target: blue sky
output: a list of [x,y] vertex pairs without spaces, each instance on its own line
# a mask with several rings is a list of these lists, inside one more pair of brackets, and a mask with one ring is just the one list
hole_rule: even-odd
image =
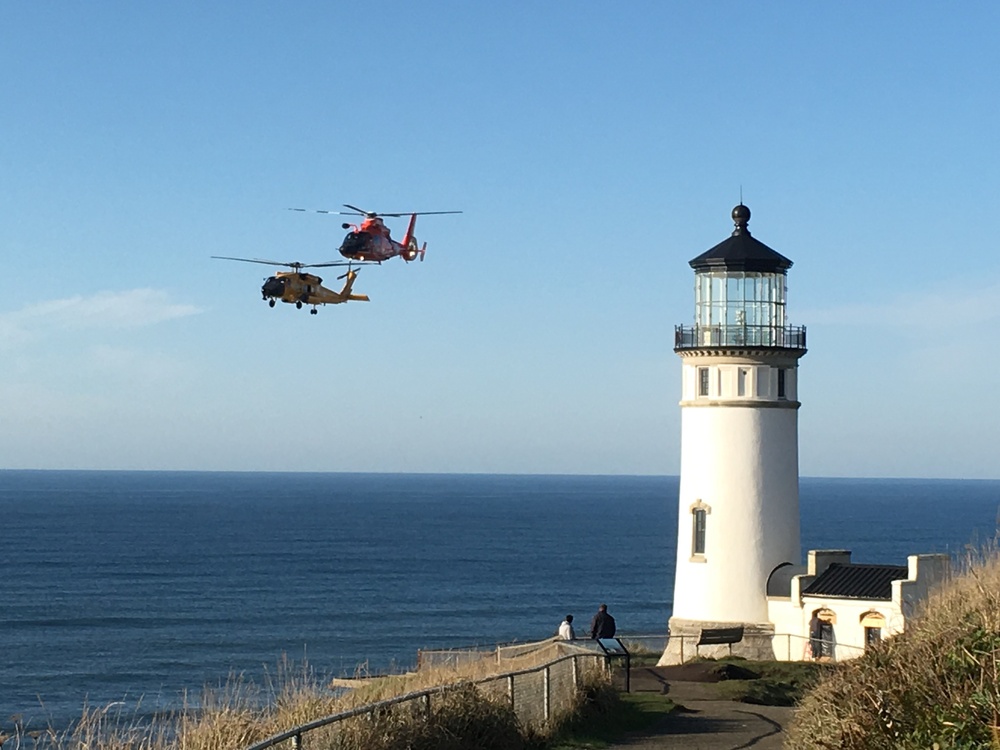
[[[995,423],[1000,412],[1000,261],[995,246],[1000,98],[997,87],[999,9],[994,4],[608,3],[97,3],[0,3],[0,256],[6,273],[0,307],[0,467],[164,469],[676,474],[680,462],[680,361],[672,352],[673,325],[693,322],[693,273],[686,262],[726,237],[741,189],[755,236],[794,261],[789,281],[789,322],[808,326],[810,351],[801,362],[800,471],[811,476],[998,477]],[[338,217],[288,212],[290,206],[334,209],[344,202],[382,211],[461,209],[463,215],[420,218],[416,234],[429,244],[426,263],[362,269],[356,287],[372,302],[323,308],[315,317],[285,305],[269,310],[258,294],[268,267],[211,260],[212,254],[309,262],[333,260],[343,234]]]

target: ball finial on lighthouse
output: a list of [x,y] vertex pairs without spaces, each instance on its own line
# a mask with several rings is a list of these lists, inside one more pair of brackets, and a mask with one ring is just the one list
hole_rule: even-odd
[[735,225],[733,235],[744,233],[750,234],[747,227],[751,214],[750,209],[741,203],[733,208],[731,215]]

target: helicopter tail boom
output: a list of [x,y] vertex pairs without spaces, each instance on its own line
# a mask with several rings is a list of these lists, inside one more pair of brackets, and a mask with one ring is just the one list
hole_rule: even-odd
[[400,244],[403,249],[403,253],[402,257],[408,262],[414,259],[417,255],[416,246],[416,239],[414,235],[415,225],[417,214],[415,213],[410,215],[410,220],[405,234]]
[[344,278],[345,282],[344,286],[340,293],[342,301],[370,301],[367,295],[356,294],[352,293],[352,288],[355,280],[358,274],[356,270],[350,268],[345,274],[338,278]]

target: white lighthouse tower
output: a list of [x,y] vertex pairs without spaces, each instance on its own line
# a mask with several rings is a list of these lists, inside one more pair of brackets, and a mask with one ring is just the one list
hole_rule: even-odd
[[682,359],[682,435],[676,570],[669,643],[660,664],[673,663],[694,657],[697,640],[712,641],[703,635],[743,627],[742,640],[732,645],[732,652],[750,657],[770,657],[773,627],[768,620],[767,585],[772,572],[788,563],[798,566],[801,561],[798,483],[797,364],[806,351],[805,328],[786,324],[786,273],[792,262],[753,237],[747,227],[751,211],[741,203],[731,211],[736,227],[729,238],[689,262],[695,272],[695,325],[675,327],[675,351]]

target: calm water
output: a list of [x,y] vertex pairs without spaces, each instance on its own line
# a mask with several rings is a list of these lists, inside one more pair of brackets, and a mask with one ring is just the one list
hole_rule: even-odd
[[[664,633],[671,609],[677,477],[617,477],[0,471],[0,731],[18,714],[38,727],[50,720],[59,727],[78,716],[84,701],[95,707],[122,700],[147,712],[176,704],[182,692],[222,683],[233,670],[257,678],[283,656],[309,663],[324,675],[351,672],[365,660],[373,672],[412,665],[417,649],[534,639],[551,635],[566,612],[574,612],[583,626],[603,600],[626,633]],[[960,551],[967,543],[993,538],[1000,501],[1000,482],[804,479],[801,483],[803,548],[850,548],[859,562],[904,563],[907,553]]]

